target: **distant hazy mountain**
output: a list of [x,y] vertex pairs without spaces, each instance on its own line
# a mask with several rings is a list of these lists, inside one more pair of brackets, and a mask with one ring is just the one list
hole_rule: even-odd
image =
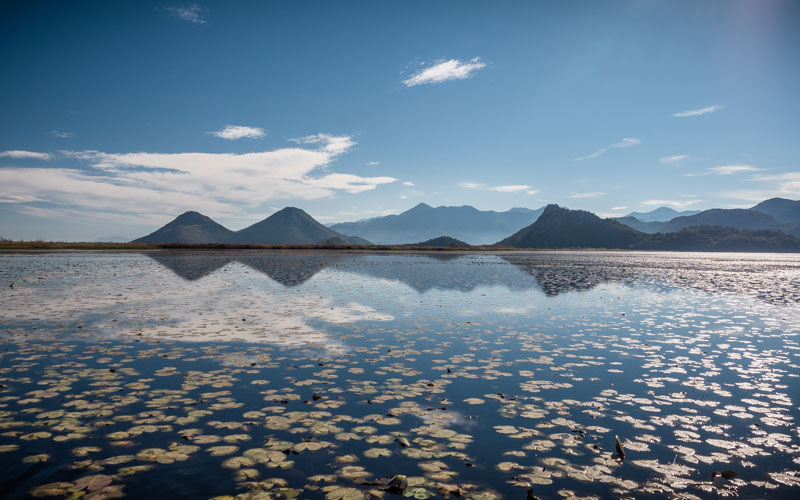
[[227,242],[234,233],[205,215],[192,211],[182,214],[166,225],[152,233],[132,241],[136,243],[216,243]]
[[566,209],[553,204],[546,206],[536,222],[498,243],[502,245],[524,248],[629,248],[640,240],[642,233],[612,219],[602,219],[589,211]]
[[691,216],[676,217],[668,222],[661,228],[661,232],[674,232],[691,226],[720,226],[754,230],[776,230],[795,235],[799,234],[797,228],[780,222],[770,215],[759,211],[748,209],[710,209]]
[[625,217],[633,217],[643,222],[665,222],[680,216],[688,216],[697,214],[701,211],[680,211],[680,212],[668,207],[660,207],[648,212],[632,212]]
[[[665,222],[648,222],[638,218],[630,216],[615,219],[624,224],[635,229],[646,233],[653,234],[661,232],[668,233],[679,231],[685,228],[697,226],[718,226],[754,230],[776,230],[796,236],[800,236],[800,202],[778,198],[774,198],[761,203],[750,209],[713,209],[695,213],[691,215],[678,216]],[[668,211],[680,213],[666,207],[662,207],[664,215]]]
[[457,239],[447,236],[441,236],[436,238],[430,239],[417,244],[421,246],[438,247],[462,247],[469,246],[469,244]]
[[333,230],[321,224],[300,208],[286,207],[263,220],[237,232],[227,240],[232,243],[283,244],[314,244],[335,238],[350,244],[371,244],[360,238],[356,239]]
[[342,235],[333,237],[317,242],[317,244],[328,245],[372,245],[372,242],[362,238],[351,236]]
[[125,243],[131,240],[129,237],[115,236],[106,236],[97,238],[92,242],[101,243]]
[[435,208],[421,202],[413,208],[398,215],[392,215],[353,222],[334,224],[330,228],[341,233],[358,236],[365,238],[377,244],[406,244],[424,241],[446,234],[453,238],[472,244],[490,244],[532,223],[541,214],[542,209],[513,208],[505,212],[482,211],[470,206],[451,207],[443,206]]
[[791,200],[780,198],[772,198],[755,205],[752,209],[769,215],[780,222],[793,225],[800,225],[800,201]]
[[625,216],[627,217],[612,218],[615,220],[626,225],[627,226],[642,232],[650,234],[654,234],[660,232],[666,223],[661,221],[645,222],[632,216]]
[[554,205],[548,205],[537,221],[498,244],[524,248],[592,248],[702,251],[747,251],[800,252],[800,239],[776,230],[753,230],[716,226],[690,226],[671,233],[646,234],[629,227],[615,220],[603,219],[587,211],[565,209]]

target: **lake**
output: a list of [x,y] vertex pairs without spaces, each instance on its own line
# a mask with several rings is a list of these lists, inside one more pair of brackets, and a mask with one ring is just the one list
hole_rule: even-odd
[[706,498],[724,496],[786,498],[800,495],[800,258],[794,255],[602,252],[378,253],[319,251],[156,251],[147,253],[61,252],[0,253],[0,490],[6,498],[149,498],[322,498],[352,500],[371,497],[562,498]]

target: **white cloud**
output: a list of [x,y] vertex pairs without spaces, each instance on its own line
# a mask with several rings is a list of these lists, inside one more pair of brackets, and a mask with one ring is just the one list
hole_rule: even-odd
[[616,207],[612,207],[611,211],[618,211],[628,209],[628,207],[626,206],[618,206]]
[[197,4],[188,4],[190,5],[170,6],[165,8],[166,13],[173,18],[195,24],[206,24],[207,22],[204,16],[208,10]]
[[52,155],[48,153],[35,152],[20,150],[11,150],[7,151],[0,152],[0,158],[5,157],[19,159],[31,159],[48,160],[52,159]]
[[674,200],[664,200],[654,199],[652,200],[648,200],[641,202],[641,205],[648,206],[665,206],[672,207],[676,209],[681,210],[691,206],[703,202],[697,199],[680,201]]
[[39,202],[51,204],[47,209],[75,210],[91,213],[100,211],[127,216],[145,213],[167,215],[176,215],[187,210],[198,210],[212,216],[232,217],[262,214],[265,203],[275,200],[291,199],[308,200],[329,197],[338,191],[360,193],[397,180],[391,177],[363,177],[351,174],[331,172],[327,169],[336,156],[348,151],[344,144],[354,144],[350,138],[318,133],[315,149],[295,147],[246,154],[174,153],[107,153],[96,151],[62,152],[63,156],[87,162],[89,169],[53,168],[0,168],[0,202],[20,204]]
[[376,166],[380,165],[380,162],[376,161],[370,161],[365,163],[367,164],[365,165],[370,166]]
[[414,186],[415,184],[413,182],[409,181],[404,181],[402,184],[406,186]]
[[262,128],[242,126],[227,125],[221,130],[209,133],[217,137],[229,140],[234,140],[244,138],[260,138],[266,135],[266,131]]
[[595,158],[605,153],[612,148],[626,148],[638,145],[641,143],[641,140],[634,138],[629,138],[625,137],[619,142],[602,147],[593,153],[589,155],[582,157],[576,158],[572,161],[579,161],[588,159]]
[[738,173],[747,172],[753,172],[762,170],[762,169],[749,165],[727,165],[709,168],[708,170],[713,173],[719,175],[730,175]]
[[750,165],[738,164],[740,165],[726,165],[708,168],[703,172],[687,173],[682,175],[689,177],[694,177],[712,175],[731,175],[746,172],[754,172],[764,170]]
[[60,138],[71,138],[75,136],[75,134],[71,132],[59,131],[57,130],[53,130],[48,133],[51,135]]
[[488,189],[498,192],[511,193],[531,190],[533,187],[526,185],[506,185],[504,186],[499,186],[489,187]]
[[467,182],[463,182],[458,185],[463,189],[484,190],[506,193],[515,193],[525,191],[529,194],[535,194],[539,192],[538,188],[533,190],[532,186],[526,185],[513,185],[491,186],[481,183]]
[[661,157],[659,161],[660,161],[661,164],[668,164],[677,163],[687,158],[689,156],[685,155],[674,155],[676,156]]
[[423,84],[438,83],[456,79],[467,79],[475,72],[485,67],[487,65],[477,57],[472,59],[464,61],[454,59],[439,61],[432,65],[426,68],[421,70],[403,81],[404,85],[410,87]]
[[570,198],[592,198],[602,196],[606,194],[603,192],[585,192],[581,193],[575,192],[570,193]]
[[300,144],[309,144],[313,145],[322,144],[323,150],[328,153],[335,155],[345,152],[356,144],[355,143],[350,136],[334,136],[330,134],[320,133],[299,138],[291,139],[291,141]]
[[725,109],[726,106],[722,105],[713,105],[698,109],[681,111],[673,114],[674,117],[690,117],[699,116],[715,112],[720,110]]
[[756,189],[736,190],[722,193],[723,196],[734,199],[747,201],[758,202],[775,197],[781,197],[795,200],[800,199],[800,171],[766,175],[763,174],[756,175],[749,179],[752,182],[759,183],[763,186]]

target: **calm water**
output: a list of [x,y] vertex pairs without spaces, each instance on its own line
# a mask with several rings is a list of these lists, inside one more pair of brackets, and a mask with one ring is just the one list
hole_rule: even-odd
[[[390,254],[276,252],[49,253],[0,255],[0,489],[5,497],[198,498],[232,495],[244,498],[326,498],[411,497],[526,498],[599,497],[682,498],[730,496],[787,498],[800,496],[800,259],[795,256],[630,253]],[[620,460],[615,435],[626,453]]]

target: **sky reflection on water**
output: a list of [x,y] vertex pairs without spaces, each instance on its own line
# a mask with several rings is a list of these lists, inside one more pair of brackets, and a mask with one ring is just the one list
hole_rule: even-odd
[[[143,254],[64,253],[0,255],[3,285],[0,325],[8,350],[3,354],[0,417],[1,482],[20,498],[44,484],[65,482],[52,491],[137,495],[165,493],[178,497],[263,491],[266,496],[352,498],[382,492],[379,478],[402,474],[411,478],[405,492],[412,496],[461,494],[478,498],[521,496],[529,488],[540,498],[579,496],[785,496],[797,492],[800,449],[797,418],[800,262],[790,256],[564,252],[491,254],[371,254],[320,252],[159,252]],[[615,434],[627,449],[625,461],[616,460]],[[78,489],[82,477],[93,477],[103,487]],[[92,389],[102,379],[108,390]]]

